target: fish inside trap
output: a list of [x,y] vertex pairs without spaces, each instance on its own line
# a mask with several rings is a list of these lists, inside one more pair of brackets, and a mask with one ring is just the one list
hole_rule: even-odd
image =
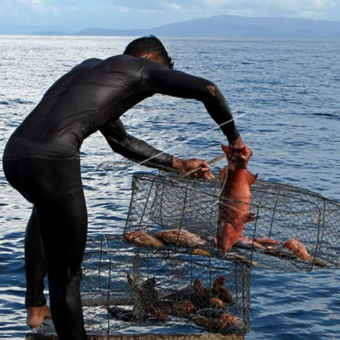
[[84,261],[84,275],[82,285],[82,295],[85,319],[88,329],[92,331],[113,333],[118,330],[124,331],[133,326],[160,327],[186,327],[194,332],[201,331],[225,334],[233,333],[244,334],[250,329],[249,315],[250,303],[250,268],[230,262],[226,264],[208,257],[186,254],[170,254],[166,251],[160,250],[155,252],[145,248],[141,249],[127,244],[118,238],[110,238],[104,243],[97,241],[88,247],[87,254]]
[[[201,252],[211,256],[233,260],[239,259],[251,265],[273,270],[294,271],[307,271],[329,268],[340,268],[340,205],[310,191],[288,185],[258,180],[251,185],[251,198],[222,196],[219,176],[214,181],[194,180],[185,179],[178,176],[161,173],[157,175],[153,174],[137,174],[133,175],[132,196],[125,231],[125,241],[134,243],[129,237],[136,231],[149,235],[151,243],[147,245],[143,239],[138,246],[157,247],[175,251]],[[228,230],[232,230],[239,219],[241,228],[234,241],[224,249],[219,242],[228,241]],[[220,226],[227,226],[226,235],[219,234]],[[246,213],[239,214],[239,218],[230,211],[241,211]]]

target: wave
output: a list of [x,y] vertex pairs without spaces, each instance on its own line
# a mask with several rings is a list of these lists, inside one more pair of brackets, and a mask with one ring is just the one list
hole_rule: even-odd
[[0,101],[0,105],[4,105],[19,104],[36,104],[33,101],[25,100],[18,98],[14,99],[4,100]]

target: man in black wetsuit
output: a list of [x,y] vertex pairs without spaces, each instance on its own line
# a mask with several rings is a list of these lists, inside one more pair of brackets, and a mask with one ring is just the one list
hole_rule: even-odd
[[87,229],[87,213],[82,184],[80,166],[80,148],[84,139],[98,130],[102,133],[113,150],[132,160],[157,168],[174,168],[183,174],[201,165],[201,176],[208,179],[212,176],[206,161],[194,159],[184,160],[160,151],[128,134],[119,118],[126,111],[144,99],[158,93],[183,98],[192,98],[202,102],[214,121],[220,125],[232,148],[232,160],[245,167],[252,153],[249,147],[245,156],[239,150],[245,145],[234,124],[230,110],[222,94],[212,82],[172,69],[172,63],[163,45],[157,38],[151,36],[135,40],[128,45],[123,55],[114,56],[105,60],[95,59],[86,60],[59,79],[46,93],[38,105],[15,131],[7,143],[3,158],[4,173],[10,184],[35,205],[26,230],[25,247],[27,290],[26,297],[26,306],[28,310],[28,325],[38,326],[49,313],[43,293],[44,288],[43,279],[47,270],[49,282],[51,308],[53,321],[60,340],[81,340],[86,339],[83,321],[79,289],[81,274],[81,263],[85,248]]

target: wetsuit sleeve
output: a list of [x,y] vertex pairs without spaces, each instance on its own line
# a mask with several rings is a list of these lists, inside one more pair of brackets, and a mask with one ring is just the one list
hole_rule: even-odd
[[162,67],[151,71],[146,80],[146,89],[152,92],[188,99],[195,99],[201,101],[205,106],[213,120],[218,124],[230,143],[233,143],[240,135],[234,123],[231,111],[223,95],[215,84],[203,78],[193,76],[180,71],[167,69]]
[[100,130],[106,139],[112,150],[137,163],[141,163],[146,166],[166,170],[171,170],[173,165],[173,160],[172,156],[155,148],[143,141],[132,136],[127,133],[123,124],[120,119],[108,124]]

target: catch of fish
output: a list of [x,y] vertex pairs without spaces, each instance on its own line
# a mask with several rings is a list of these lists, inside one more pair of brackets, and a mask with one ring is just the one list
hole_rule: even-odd
[[[246,169],[232,165],[229,157],[230,148],[226,146],[221,146],[225,153],[228,163],[220,172],[220,190],[216,233],[207,239],[185,229],[185,225],[177,228],[152,232],[148,233],[147,230],[154,230],[148,226],[139,226],[141,229],[124,234],[124,241],[139,247],[152,247],[158,252],[165,250],[179,251],[195,256],[201,256],[221,258],[231,260],[252,266],[261,265],[251,257],[250,261],[246,255],[247,251],[237,249],[242,248],[292,261],[303,261],[324,267],[328,266],[326,262],[310,254],[306,246],[295,237],[279,240],[267,235],[246,236],[247,232],[246,225],[255,219],[262,218],[250,212],[251,202],[251,187],[258,178]],[[108,308],[109,313],[116,319],[124,321],[141,321],[150,318],[165,321],[172,317],[184,318],[209,331],[226,332],[234,331],[242,328],[242,318],[237,312],[240,302],[228,289],[226,278],[222,275],[210,280],[206,283],[197,278],[190,284],[184,287],[168,293],[161,293],[155,278],[149,278],[140,284],[133,280],[128,273],[127,279],[131,289],[132,296],[131,301],[132,307],[126,308],[115,306]],[[246,153],[245,147],[241,152]]]
[[[172,246],[190,248],[190,254],[194,255],[209,256],[215,256],[217,251],[219,251],[228,258],[249,263],[245,256],[230,252],[230,248],[245,248],[284,258],[294,259],[298,259],[322,266],[328,265],[322,260],[317,258],[313,258],[308,252],[306,247],[297,238],[293,237],[286,240],[276,240],[264,235],[260,237],[251,238],[242,234],[247,223],[257,218],[261,218],[250,212],[251,202],[251,186],[257,180],[257,175],[254,175],[245,168],[232,165],[229,157],[230,151],[230,147],[222,145],[222,148],[226,156],[228,163],[220,172],[220,189],[217,229],[216,236],[209,240],[204,239],[198,235],[188,231],[182,226],[176,229],[158,231],[154,235],[150,235],[140,230],[125,234],[124,238],[126,242],[139,246],[154,247],[162,249]],[[250,265],[258,265],[257,261],[252,261]],[[242,150],[243,154],[247,153],[245,146]]]
[[[142,231],[134,231],[129,233],[124,236],[125,241],[139,247],[154,247],[160,249],[166,249],[172,246],[179,247],[183,247],[191,249],[189,253],[193,255],[208,256],[215,256],[219,257],[218,251],[218,245],[216,248],[216,238],[212,241],[205,240],[196,234],[189,232],[182,228],[158,232],[152,236]],[[326,262],[318,258],[313,258],[308,252],[306,247],[296,238],[291,238],[283,242],[272,239],[265,235],[260,238],[251,238],[240,234],[232,248],[242,248],[257,251],[262,251],[267,254],[292,259],[296,258],[313,263],[319,266],[327,266]],[[254,266],[260,265],[255,261],[250,262],[245,256],[230,251],[223,254],[226,258]],[[289,249],[290,255],[284,250],[284,249]]]
[[242,322],[239,318],[231,313],[228,307],[235,305],[235,299],[226,286],[226,278],[222,275],[217,277],[213,283],[212,289],[207,288],[198,277],[193,282],[193,283],[171,293],[161,294],[157,286],[156,279],[152,277],[139,284],[133,280],[129,274],[127,274],[127,280],[131,288],[132,296],[132,308],[128,309],[116,306],[108,307],[108,312],[116,319],[127,322],[143,321],[149,318],[155,318],[159,320],[164,321],[173,316],[187,319],[198,325],[211,331],[223,331],[235,327]]

